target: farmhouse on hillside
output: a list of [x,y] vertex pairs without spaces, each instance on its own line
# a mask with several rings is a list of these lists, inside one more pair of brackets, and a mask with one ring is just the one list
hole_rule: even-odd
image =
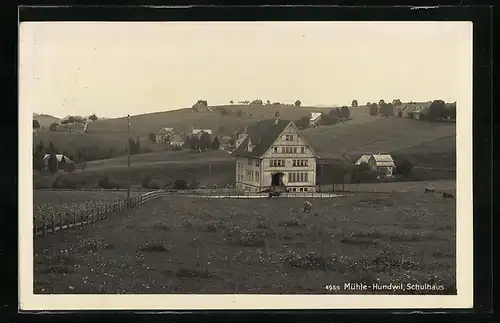
[[173,133],[170,138],[170,144],[171,146],[182,147],[185,143],[183,138],[181,135],[174,133]]
[[171,136],[173,135],[174,131],[174,129],[172,128],[164,127],[159,129],[158,129],[156,133],[156,143],[166,143],[170,142]]
[[372,170],[377,172],[383,176],[392,176],[394,172],[395,164],[393,158],[388,154],[383,154],[377,153],[379,154],[365,155],[361,156],[355,164],[358,166],[362,164],[367,164]]
[[250,192],[260,192],[271,187],[284,185],[289,190],[295,192],[314,192],[316,188],[316,164],[317,154],[306,140],[293,122],[277,119],[275,120],[264,120],[248,127],[246,136],[233,154],[236,158],[236,187]]
[[228,149],[232,147],[232,144],[233,140],[231,136],[221,136],[219,139],[220,147],[223,148]]
[[309,126],[312,127],[316,127],[318,124],[321,118],[322,114],[318,112],[312,112],[310,115]]
[[210,129],[192,129],[192,135],[197,136],[199,139],[205,133],[211,135],[212,135],[212,130]]
[[404,118],[419,119],[419,114],[423,111],[428,108],[429,104],[416,104],[412,103],[405,106],[399,111],[395,112],[396,115]]
[[[58,169],[62,168],[64,164],[75,163],[71,159],[66,156],[65,156],[62,154],[56,154],[57,164],[57,169]],[[44,169],[47,171],[50,158],[50,154],[45,154],[44,159],[43,157],[44,165]]]

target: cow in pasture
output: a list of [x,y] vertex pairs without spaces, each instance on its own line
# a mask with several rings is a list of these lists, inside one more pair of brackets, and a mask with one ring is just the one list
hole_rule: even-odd
[[424,189],[425,193],[433,192],[436,191],[432,188],[426,188]]
[[446,198],[453,199],[454,197],[454,195],[450,193],[443,192],[442,195],[443,199],[448,199]]
[[305,201],[304,203],[303,210],[302,208],[303,212],[308,212],[312,210],[312,203],[308,201]]
[[218,187],[218,185],[217,184],[213,184],[212,189],[216,190]]

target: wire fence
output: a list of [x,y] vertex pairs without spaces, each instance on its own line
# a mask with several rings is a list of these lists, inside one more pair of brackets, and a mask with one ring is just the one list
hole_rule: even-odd
[[49,214],[51,215],[43,214],[38,218],[33,216],[33,231],[35,237],[41,236],[45,236],[51,233],[53,234],[72,228],[83,227],[83,226],[95,223],[108,217],[112,213],[122,211],[128,208],[136,208],[150,201],[158,198],[162,196],[164,192],[162,189],[158,191],[152,191],[135,197],[131,197],[127,203],[127,199],[111,203],[104,202],[92,209],[79,212],[69,213],[65,212],[53,213]]

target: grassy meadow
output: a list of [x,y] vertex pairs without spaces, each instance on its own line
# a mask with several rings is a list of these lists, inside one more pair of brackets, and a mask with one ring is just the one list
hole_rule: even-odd
[[[436,293],[456,294],[455,200],[443,200],[439,195],[416,191],[412,193],[362,194],[326,199],[308,199],[314,207],[307,213],[302,212],[303,198],[285,199],[197,199],[174,196],[169,196],[150,202],[139,208],[116,213],[89,229],[67,231],[35,240],[34,251],[34,293],[298,293],[305,294],[340,293],[354,293],[343,290],[335,292],[325,290],[325,285],[363,282],[368,284],[425,283],[444,285],[444,290]],[[401,290],[388,293],[419,293],[411,290]]]

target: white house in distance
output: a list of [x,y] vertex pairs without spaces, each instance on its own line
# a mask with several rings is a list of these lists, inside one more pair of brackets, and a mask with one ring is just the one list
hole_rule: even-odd
[[264,120],[248,127],[247,135],[238,147],[233,153],[236,158],[236,187],[250,192],[259,192],[269,188],[273,185],[284,184],[289,191],[296,192],[314,192],[316,188],[316,160],[318,155],[305,139],[293,122],[277,119],[275,120]]
[[159,129],[158,129],[156,133],[156,143],[168,143],[170,139],[174,132],[174,129],[172,128],[164,127]]
[[371,169],[378,172],[380,175],[387,176],[392,176],[394,172],[395,164],[393,158],[388,154],[383,154],[377,153],[379,154],[365,155],[361,156],[355,164],[355,165],[368,164]]
[[322,114],[318,112],[312,112],[310,115],[309,126],[312,127],[316,127],[321,118]]
[[198,137],[199,139],[203,134],[204,133],[208,133],[206,134],[212,135],[212,130],[210,129],[194,129],[193,127],[192,131],[192,135],[194,135]]

